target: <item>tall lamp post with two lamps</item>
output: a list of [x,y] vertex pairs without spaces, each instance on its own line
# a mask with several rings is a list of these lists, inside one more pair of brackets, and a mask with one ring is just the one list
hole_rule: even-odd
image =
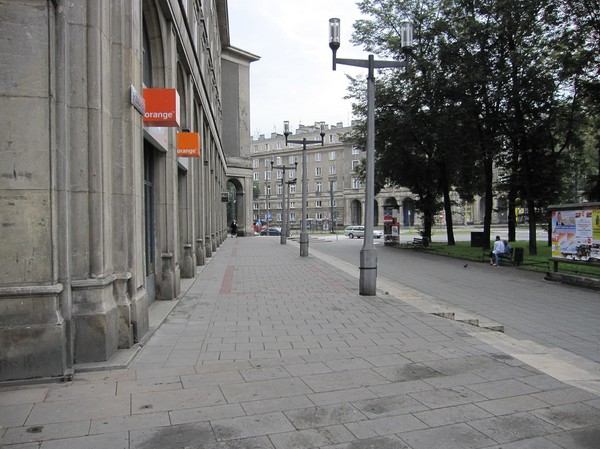
[[280,244],[286,244],[287,240],[287,236],[289,232],[289,213],[286,209],[286,190],[289,185],[286,181],[286,170],[297,169],[297,162],[292,166],[288,166],[284,165],[274,166],[274,162],[271,160],[271,171],[274,168],[282,170],[282,229],[280,237]]
[[307,141],[305,137],[301,140],[289,140],[288,137],[290,135],[289,126],[289,121],[284,121],[284,131],[286,146],[290,143],[303,145],[302,156],[302,215],[301,222],[300,245],[300,257],[308,257],[309,241],[306,223],[307,207],[307,144],[316,144],[320,143],[324,147],[325,126],[321,122],[320,131],[321,140]]
[[336,54],[340,46],[340,19],[332,17],[329,21],[329,45],[333,54],[333,70],[336,71],[336,64],[368,68],[367,87],[367,124],[366,169],[365,218],[365,232],[363,246],[360,253],[360,264],[359,293],[363,295],[372,296],[376,295],[377,259],[377,255],[373,243],[374,214],[375,136],[375,128],[374,124],[375,114],[374,108],[375,92],[375,82],[374,73],[376,68],[383,68],[402,67],[408,70],[408,55],[412,47],[413,29],[411,22],[401,22],[401,44],[405,57],[403,61],[375,61],[372,54],[368,56],[368,60],[348,59],[337,58]]

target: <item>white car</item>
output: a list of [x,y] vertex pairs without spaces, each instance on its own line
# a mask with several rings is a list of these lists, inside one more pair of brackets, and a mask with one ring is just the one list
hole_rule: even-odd
[[[353,237],[359,238],[364,237],[365,231],[365,227],[356,225],[357,226],[350,226],[346,227],[344,231],[344,235],[345,235],[352,239]],[[373,232],[373,238],[381,238],[383,235],[383,231],[374,229]]]

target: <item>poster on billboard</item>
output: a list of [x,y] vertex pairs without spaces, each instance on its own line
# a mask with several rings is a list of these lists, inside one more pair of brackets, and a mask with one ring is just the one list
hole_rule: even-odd
[[550,206],[552,233],[552,257],[586,261],[600,261],[600,204],[590,204],[554,206]]

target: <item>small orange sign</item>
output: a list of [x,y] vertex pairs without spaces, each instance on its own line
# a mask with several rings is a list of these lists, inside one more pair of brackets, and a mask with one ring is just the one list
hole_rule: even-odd
[[179,95],[176,89],[146,88],[142,90],[145,103],[144,122],[144,126],[155,127],[179,127]]
[[180,133],[177,133],[177,157],[200,157],[200,138],[199,133],[189,132],[184,132]]

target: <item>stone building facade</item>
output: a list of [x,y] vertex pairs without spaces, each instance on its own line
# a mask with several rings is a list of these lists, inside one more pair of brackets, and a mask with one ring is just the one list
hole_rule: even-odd
[[[227,0],[85,0],[74,2],[59,0],[17,0],[0,3],[0,55],[3,61],[0,70],[0,201],[1,218],[0,239],[0,381],[48,378],[69,378],[79,364],[108,360],[121,348],[129,348],[149,337],[149,309],[156,300],[173,300],[179,295],[181,278],[191,278],[227,237],[226,208],[220,198],[229,181],[238,184],[242,198],[251,198],[252,178],[250,162],[241,157],[249,143],[249,66],[259,57],[230,46]],[[152,87],[177,89],[180,119],[179,127],[150,127],[143,124],[143,89]],[[177,133],[183,130],[200,133],[201,153],[199,158],[177,157]],[[238,206],[251,219],[251,204]]]
[[[333,125],[325,124],[324,146],[310,142],[320,141],[321,122],[311,125],[299,125],[294,134],[289,136],[290,140],[307,139],[307,186],[307,223],[310,230],[330,230],[333,223],[337,229],[350,225],[361,225],[365,223],[365,187],[354,169],[366,157],[364,152],[353,146],[347,137],[352,132],[352,124],[346,125],[340,122]],[[297,178],[296,185],[289,185],[289,221],[291,230],[301,226],[301,204],[302,184],[301,176],[302,144],[285,144],[285,135],[273,133],[269,136],[261,135],[249,145],[249,156],[252,160],[253,180],[258,185],[259,195],[253,202],[253,220],[264,222],[267,214],[271,215],[271,225],[281,226],[283,214],[282,189],[282,170],[271,170],[271,164],[291,166],[298,161],[298,170],[286,170],[286,182]],[[413,194],[406,188],[384,188],[375,196],[374,215],[374,226],[383,226],[383,205],[398,204],[398,221],[401,227],[419,227],[422,222],[421,216],[415,212]],[[462,201],[456,192],[450,192],[453,203],[453,221],[454,225],[481,224],[484,216],[484,201],[478,196],[472,204]],[[502,197],[494,199],[493,223],[503,223],[506,216],[506,206],[502,207]],[[436,217],[436,225],[444,227],[444,218],[441,214]],[[288,195],[286,190],[286,208]]]
[[[334,225],[336,230],[349,225],[364,225],[364,211],[365,191],[364,184],[355,172],[355,167],[365,158],[365,153],[351,144],[346,138],[352,130],[352,125],[345,125],[341,122],[334,125],[325,124],[325,133],[323,147],[320,143],[321,122],[310,125],[299,125],[294,134],[289,136],[289,140],[307,140],[307,227],[311,230],[331,230]],[[302,193],[301,169],[303,144],[285,144],[285,136],[273,132],[268,138],[263,135],[251,142],[250,153],[252,160],[254,182],[258,184],[260,195],[253,203],[253,221],[263,220],[267,213],[271,215],[271,225],[279,225],[283,217],[282,190],[282,171],[276,169],[272,171],[270,162],[274,160],[274,166],[282,165],[291,166],[298,161],[298,170],[286,170],[286,181],[297,179],[296,185],[289,185],[289,221],[291,229],[299,228],[301,223]],[[388,198],[394,198],[400,206],[400,213],[405,216],[401,222],[404,226],[412,226],[420,224],[420,218],[415,216],[413,198],[407,189],[384,189],[375,196],[375,226],[383,226],[383,206]]]

